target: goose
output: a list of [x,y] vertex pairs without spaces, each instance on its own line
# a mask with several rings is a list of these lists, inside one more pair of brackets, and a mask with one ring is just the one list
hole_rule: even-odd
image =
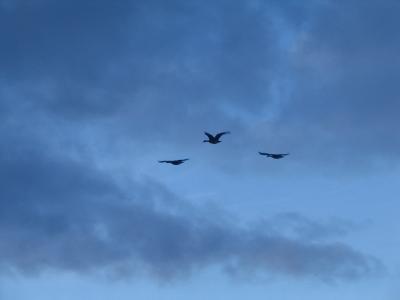
[[190,159],[180,159],[178,160],[167,160],[157,161],[160,163],[168,163],[174,165],[179,165],[183,163],[188,160]]
[[288,155],[289,155],[289,153],[277,154],[273,154],[269,153],[259,152],[259,154],[265,156],[275,159],[279,159],[283,158]]
[[218,139],[220,139],[222,135],[229,134],[231,133],[228,131],[224,132],[222,132],[215,135],[215,136],[207,132],[204,132],[206,136],[207,134],[208,140],[203,140],[203,142],[207,142],[211,144],[216,144],[222,142]]

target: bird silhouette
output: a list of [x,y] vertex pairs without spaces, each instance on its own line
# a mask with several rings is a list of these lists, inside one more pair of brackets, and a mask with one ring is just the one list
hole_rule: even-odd
[[275,159],[279,159],[283,158],[288,155],[289,155],[289,153],[277,154],[273,154],[269,153],[259,152],[259,154],[265,156]]
[[230,134],[230,132],[228,131],[224,132],[222,132],[215,135],[215,136],[207,132],[204,132],[206,136],[207,134],[208,140],[203,140],[203,142],[207,142],[211,144],[217,144],[221,142],[219,139],[224,135],[226,134]]
[[189,159],[180,159],[178,160],[167,160],[157,161],[160,163],[168,163],[174,165],[179,165],[183,163]]

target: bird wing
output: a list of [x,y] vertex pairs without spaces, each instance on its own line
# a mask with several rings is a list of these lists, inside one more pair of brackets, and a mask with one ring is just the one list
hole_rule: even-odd
[[170,161],[163,160],[161,161],[157,161],[160,163],[169,163]]
[[224,132],[222,132],[217,134],[215,137],[217,139],[218,139],[222,136],[226,134],[230,134],[230,132],[228,131]]
[[271,155],[269,153],[259,152],[257,152],[261,155],[266,155],[264,156]]
[[214,136],[207,132],[204,132],[205,136],[206,134],[207,136],[210,140],[214,139]]

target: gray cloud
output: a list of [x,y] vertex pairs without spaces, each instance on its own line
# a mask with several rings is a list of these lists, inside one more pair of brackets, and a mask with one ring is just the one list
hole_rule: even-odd
[[[391,165],[398,160],[399,140],[392,129],[398,127],[398,89],[395,81],[398,62],[394,58],[400,45],[396,32],[398,4],[393,0],[379,6],[373,1],[337,3],[332,1],[299,4],[291,1],[249,2],[210,1],[201,5],[177,0],[166,5],[159,1],[126,1],[113,4],[107,1],[81,3],[77,1],[54,3],[47,1],[20,3],[1,11],[0,25],[4,48],[0,63],[2,71],[0,89],[4,106],[8,105],[15,113],[18,101],[24,108],[55,116],[52,122],[64,119],[77,126],[94,125],[93,121],[112,122],[111,133],[122,140],[133,135],[138,142],[158,140],[161,145],[169,148],[173,139],[176,146],[187,145],[193,153],[198,153],[197,141],[182,140],[178,137],[208,130],[231,129],[238,137],[230,158],[244,157],[258,150],[292,152],[297,162],[312,169],[322,164],[328,169],[364,170],[384,163]],[[238,170],[250,162],[238,159]],[[213,161],[214,165],[224,167],[223,162]],[[249,142],[241,145],[242,138]]]
[[265,220],[262,224],[275,232],[288,237],[300,237],[303,239],[311,241],[320,241],[324,239],[339,237],[346,235],[350,232],[361,228],[362,224],[357,224],[337,218],[333,218],[323,221],[319,221],[311,220],[297,213],[291,212],[282,213],[275,216],[269,220]]
[[[58,4],[43,1],[38,4],[20,4],[15,10],[3,12],[2,21],[6,50],[1,63],[5,79],[19,85],[18,89],[32,90],[32,86],[42,85],[45,92],[36,95],[35,104],[44,109],[49,109],[68,117],[86,117],[96,111],[108,115],[113,111],[121,112],[121,108],[126,109],[131,120],[147,121],[141,117],[144,112],[150,121],[159,120],[176,128],[174,117],[182,118],[188,125],[193,117],[201,119],[211,113],[210,119],[218,116],[218,111],[233,104],[246,111],[257,111],[261,101],[266,101],[271,78],[279,55],[277,44],[278,32],[265,10],[241,1],[235,4],[228,1],[210,2],[204,6],[177,0],[166,5],[159,1],[126,1],[110,5],[109,1],[91,2],[83,5],[75,1]],[[169,115],[160,115],[159,111],[170,111]],[[19,27],[11,32],[10,27]]]
[[[345,3],[329,1],[314,17],[309,26],[309,30],[302,32],[297,41],[291,58],[293,63],[292,74],[295,83],[292,92],[291,100],[282,113],[281,119],[273,126],[281,136],[287,135],[292,139],[291,144],[298,149],[299,155],[309,159],[328,161],[345,166],[360,167],[365,170],[372,165],[378,165],[385,162],[393,166],[393,158],[397,164],[400,145],[393,128],[400,126],[395,112],[399,110],[399,90],[395,80],[399,62],[395,58],[400,46],[400,40],[395,32],[400,22],[396,16],[400,8],[394,0],[381,5],[374,1],[349,1]],[[296,132],[295,138],[290,132]],[[311,147],[316,150],[312,152],[309,151]]]
[[[343,278],[357,278],[374,274],[379,268],[379,262],[342,243],[329,241],[325,242],[309,239],[301,234],[287,236],[279,232],[272,226],[254,226],[242,227],[234,224],[222,215],[218,218],[210,217],[206,209],[190,206],[161,186],[153,183],[148,184],[131,182],[129,188],[85,162],[72,160],[61,153],[53,154],[45,150],[46,146],[26,140],[6,141],[15,151],[3,148],[0,153],[0,179],[3,185],[0,195],[0,264],[3,270],[15,270],[25,273],[40,272],[48,269],[65,270],[77,272],[93,272],[104,270],[119,274],[142,272],[154,275],[160,279],[175,278],[212,265],[220,266],[233,274],[246,274],[259,273],[264,274],[315,277],[325,280],[333,280]],[[307,225],[308,230],[320,231],[321,226],[310,221]],[[294,223],[298,224],[302,218],[296,216]]]
[[362,277],[376,271],[376,261],[344,244],[330,239],[347,231],[347,226],[320,224],[296,215],[287,217],[290,236],[281,233],[282,228],[267,223],[265,228],[240,226],[208,217],[206,211],[190,207],[159,185],[130,182],[130,188],[118,180],[121,176],[95,167],[104,160],[101,155],[88,155],[87,148],[94,147],[113,155],[130,143],[138,147],[144,143],[163,151],[169,147],[184,146],[196,154],[201,137],[191,139],[189,134],[207,129],[230,129],[247,140],[233,139],[233,148],[226,156],[228,163],[235,156],[239,168],[247,163],[244,153],[259,147],[290,150],[299,162],[335,165],[340,160],[355,165],[348,157],[358,156],[361,165],[369,158],[397,156],[398,140],[388,128],[396,128],[397,92],[394,81],[397,62],[388,59],[398,46],[398,38],[386,39],[381,35],[394,32],[398,21],[390,11],[398,6],[380,6],[379,13],[386,16],[387,27],[381,28],[373,17],[374,5],[349,2],[344,9],[335,3],[299,5],[294,2],[207,1],[201,5],[184,1],[118,1],[56,2],[44,0],[33,3],[20,2],[0,8],[0,34],[4,46],[0,61],[0,106],[2,145],[0,152],[0,180],[5,187],[0,192],[0,266],[26,272],[36,272],[49,268],[82,272],[104,268],[123,273],[141,269],[163,278],[180,275],[211,265],[218,265],[232,273],[266,273],[316,277],[325,279]]

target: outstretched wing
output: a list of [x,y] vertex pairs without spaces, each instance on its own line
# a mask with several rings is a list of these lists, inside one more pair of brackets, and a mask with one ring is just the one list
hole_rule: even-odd
[[257,152],[261,155],[267,156],[270,155],[269,153],[259,152]]
[[289,153],[288,153],[285,153],[280,155],[285,156],[289,155]]
[[209,139],[210,140],[214,139],[214,136],[207,132],[204,132],[205,136],[206,134]]
[[222,132],[217,134],[215,137],[217,140],[222,136],[226,134],[230,134],[230,132],[228,131],[224,132]]
[[160,161],[157,162],[161,163],[170,163],[170,161],[164,160]]
[[182,162],[189,160],[190,159],[186,158],[184,159],[176,160]]

